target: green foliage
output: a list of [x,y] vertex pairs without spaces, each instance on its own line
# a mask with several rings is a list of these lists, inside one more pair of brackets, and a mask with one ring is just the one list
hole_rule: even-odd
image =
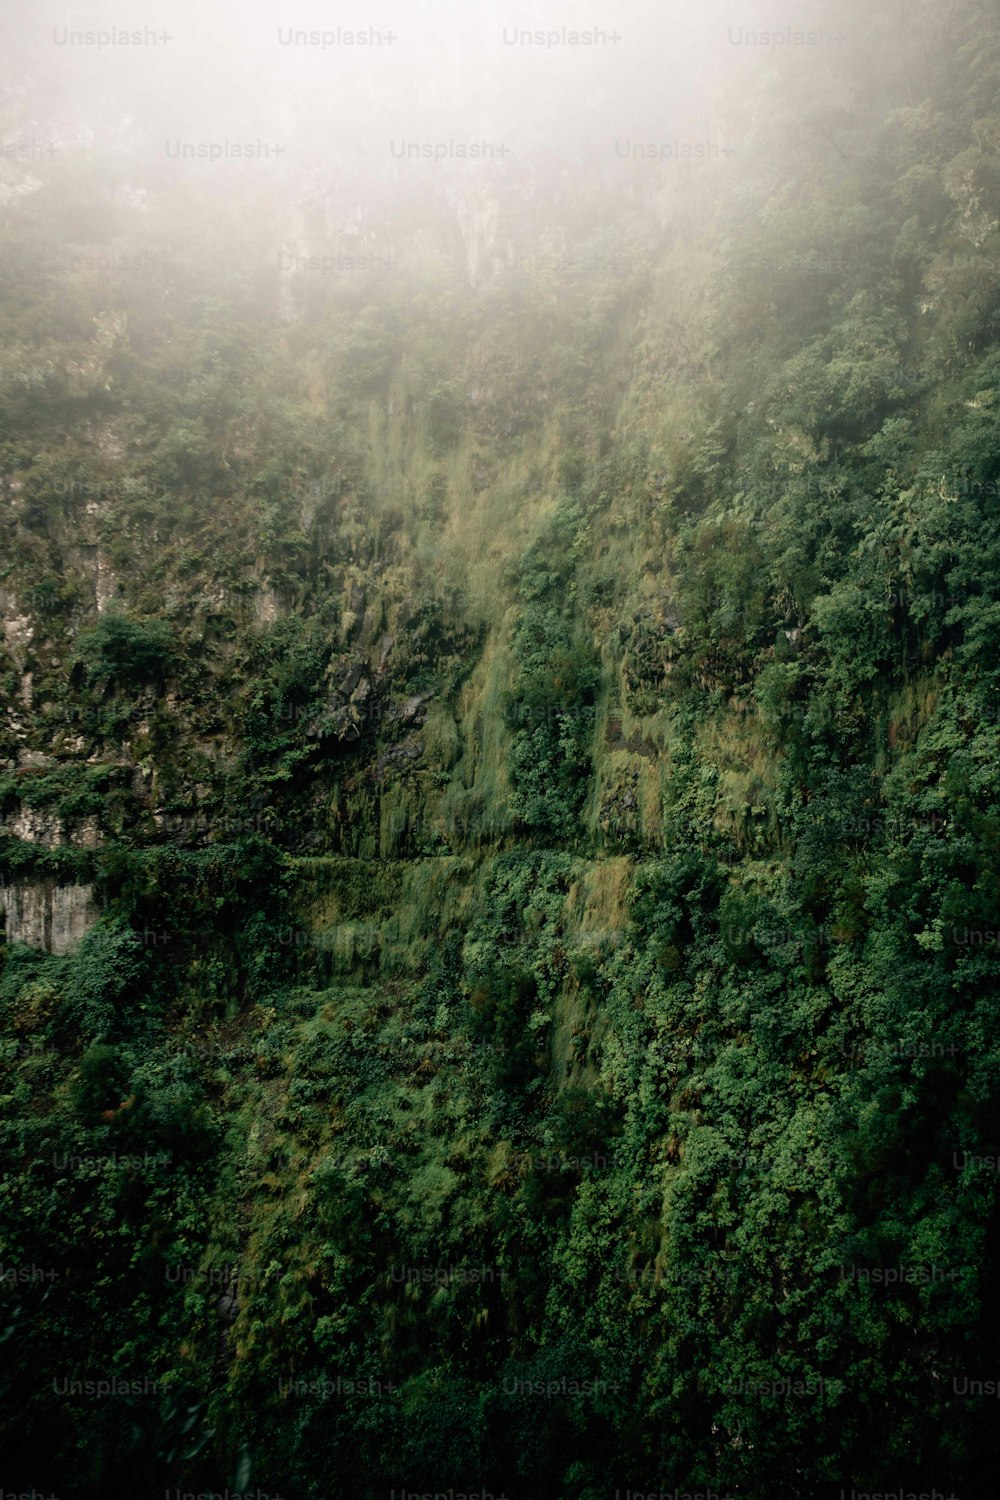
[[161,683],[169,672],[173,654],[173,634],[167,622],[159,619],[137,620],[115,610],[109,610],[100,616],[96,624],[81,632],[77,644],[78,655],[89,677],[99,686],[125,688],[156,682]]
[[114,1033],[131,1030],[134,1024],[134,1013],[148,1005],[145,987],[147,964],[141,938],[121,920],[107,918],[96,925],[87,933],[71,968],[67,997],[68,1012],[84,1038],[104,1038]]
[[582,642],[573,638],[563,618],[555,610],[529,605],[523,611],[514,636],[514,650],[519,669],[505,709],[506,722],[514,732],[510,755],[511,807],[518,827],[527,833],[561,842],[575,837],[588,790],[598,674]]
[[[206,237],[109,282],[79,270],[77,242],[113,210],[142,237],[116,181],[65,182],[7,207],[0,298],[11,337],[0,378],[3,586],[0,885],[24,884],[51,913],[68,883],[92,884],[102,915],[70,953],[0,950],[0,1247],[4,1276],[1,1428],[12,1489],[89,1495],[259,1489],[311,1499],[447,1489],[593,1500],[632,1485],[764,1498],[900,1488],[978,1493],[1000,1462],[992,1408],[956,1383],[984,1378],[984,1332],[996,1322],[1000,681],[996,98],[1000,49],[980,6],[911,7],[906,24],[839,0],[845,42],[736,103],[741,176],[695,196],[604,190],[502,211],[538,256],[471,291],[443,209],[409,200],[385,216],[412,251],[386,285],[319,277],[289,322]],[[125,1382],[106,1402],[55,1385],[74,1376]],[[127,606],[96,609],[108,567]]]
[[562,843],[576,836],[588,790],[599,675],[593,652],[567,606],[566,590],[571,596],[574,561],[588,539],[578,507],[568,503],[526,555],[519,572],[520,594],[524,602],[514,632],[512,647],[517,671],[504,707],[505,721],[513,733],[510,755],[511,807],[518,831]]

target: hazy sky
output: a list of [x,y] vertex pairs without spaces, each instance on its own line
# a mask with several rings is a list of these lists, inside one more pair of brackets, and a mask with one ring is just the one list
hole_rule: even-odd
[[[374,5],[278,5],[261,0],[238,5],[209,0],[112,0],[75,7],[58,0],[21,0],[4,10],[3,127],[6,139],[19,130],[47,129],[104,151],[132,153],[155,169],[179,141],[201,146],[260,140],[280,153],[288,168],[331,157],[369,163],[391,158],[390,141],[433,147],[454,141],[485,141],[520,158],[534,151],[605,152],[622,140],[700,141],[712,111],[738,84],[742,64],[760,61],[766,49],[744,41],[748,29],[821,28],[827,5],[689,0],[571,0],[539,6],[516,0],[435,0],[419,5],[390,0]],[[140,33],[141,44],[122,42],[121,32]],[[544,34],[541,42],[522,40],[522,32]],[[367,45],[347,40],[362,31]]]
[[[768,164],[770,140],[794,94],[819,101],[844,73],[833,66],[852,39],[846,17],[865,28],[861,0],[682,0],[441,0],[277,5],[271,0],[97,0],[77,6],[61,0],[7,0],[0,13],[0,209],[52,184],[52,196],[115,204],[114,212],[73,208],[69,240],[84,244],[137,234],[143,243],[180,245],[204,228],[220,234],[234,258],[256,245],[273,258],[273,241],[307,243],[310,205],[322,200],[326,235],[340,233],[353,216],[365,220],[368,247],[402,248],[398,227],[420,220],[420,203],[435,204],[469,247],[469,226],[454,205],[487,186],[505,205],[489,254],[530,258],[547,216],[560,234],[591,190],[641,198],[659,224],[694,212],[709,176],[738,204],[742,180]],[[124,204],[155,212],[128,216]]]

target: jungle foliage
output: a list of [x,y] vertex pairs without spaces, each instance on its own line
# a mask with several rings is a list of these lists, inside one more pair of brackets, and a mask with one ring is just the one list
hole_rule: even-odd
[[448,1490],[573,1500],[686,1488],[759,1500],[876,1489],[992,1494],[999,1461],[993,1344],[1000,1284],[1000,908],[1000,30],[980,4],[908,7],[906,35],[844,0],[848,44],[742,120],[739,191],[708,184],[708,215],[668,221],[612,187],[537,259],[472,290],[460,260],[404,248],[448,233],[439,206],[407,204],[393,278],[346,277],[303,293],[306,315],[282,320],[263,272],[231,279],[207,230],[177,263],[151,269],[136,216],[120,273],[85,269],[58,180],[3,212],[0,299],[11,342],[0,371],[1,885],[91,883],[102,914],[72,953],[0,949],[0,1340],[5,1481],[80,1496],[253,1488],[298,1500]]

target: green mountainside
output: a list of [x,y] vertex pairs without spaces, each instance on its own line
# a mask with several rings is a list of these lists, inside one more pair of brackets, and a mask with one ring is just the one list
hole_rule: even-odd
[[[208,188],[175,187],[139,207],[121,163],[59,157],[36,168],[42,185],[0,207],[0,884],[7,940],[0,952],[0,1338],[5,1489],[85,1496],[240,1490],[311,1500],[435,1491],[578,1500],[678,1489],[757,1499],[910,1488],[968,1497],[996,1493],[1000,1125],[1000,17],[966,0],[877,17],[844,0],[848,42],[789,72],[777,55],[732,111],[733,157],[675,167],[662,202],[646,162],[617,180],[543,193],[526,169],[485,178],[514,250],[473,278],[450,204],[415,190],[387,197],[354,262],[278,278],[273,244],[240,235],[250,202],[213,213]],[[255,212],[279,223],[281,193],[267,188]]]

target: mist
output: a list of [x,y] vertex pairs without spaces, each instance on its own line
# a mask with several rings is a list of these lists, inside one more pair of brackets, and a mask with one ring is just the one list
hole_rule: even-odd
[[1000,1453],[989,1330],[997,1325],[1000,925],[1000,21],[995,0],[456,3],[343,7],[10,0],[0,22],[0,1495],[64,1500],[790,1500],[993,1496]]

